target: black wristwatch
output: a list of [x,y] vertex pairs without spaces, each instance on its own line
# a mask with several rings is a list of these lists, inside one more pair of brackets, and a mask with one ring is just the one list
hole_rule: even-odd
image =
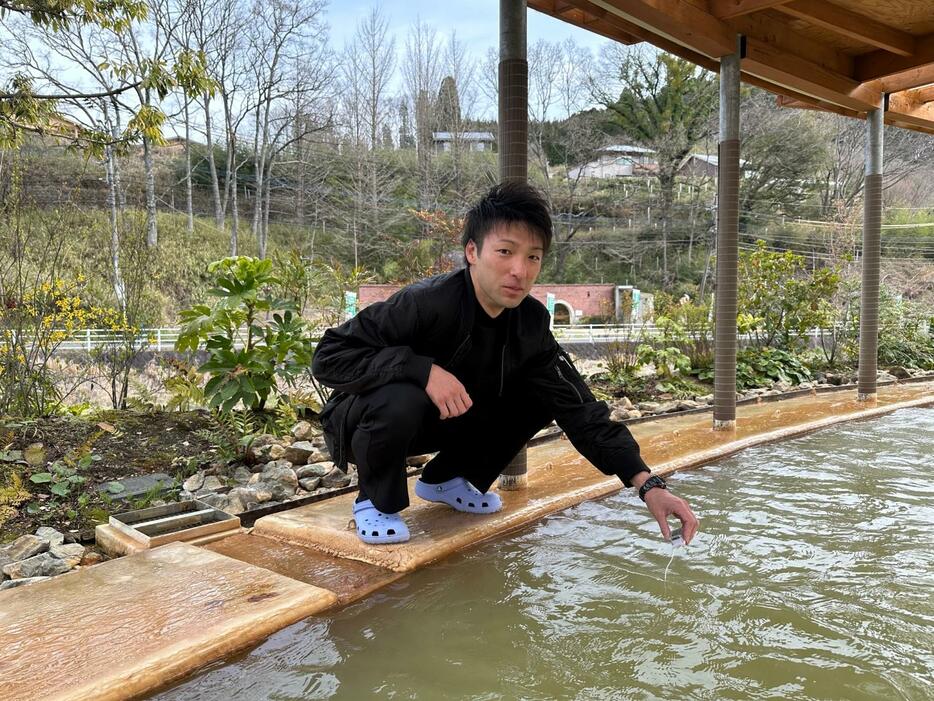
[[652,475],[643,483],[639,489],[639,497],[644,503],[646,493],[653,488],[658,488],[667,489],[667,484],[659,475]]

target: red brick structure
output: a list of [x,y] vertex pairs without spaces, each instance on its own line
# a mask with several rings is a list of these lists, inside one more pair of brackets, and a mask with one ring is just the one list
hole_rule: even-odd
[[[624,299],[626,291],[633,288],[608,284],[542,284],[533,286],[531,294],[544,304],[548,293],[555,294],[555,324],[586,323],[592,320],[593,323],[608,322],[627,322],[627,305]],[[358,307],[362,308],[376,302],[386,300],[399,289],[399,285],[374,284],[360,286],[358,293]]]

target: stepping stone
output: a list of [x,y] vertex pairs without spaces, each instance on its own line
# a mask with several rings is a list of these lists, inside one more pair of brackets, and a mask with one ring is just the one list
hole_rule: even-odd
[[528,488],[524,490],[499,492],[504,504],[503,510],[494,514],[480,515],[460,513],[443,504],[425,502],[414,495],[414,478],[409,480],[411,506],[402,513],[413,537],[406,543],[376,546],[364,544],[351,526],[353,494],[326,500],[258,519],[254,525],[253,534],[285,541],[340,557],[361,561],[397,572],[408,572],[469,546],[531,524],[548,515],[585,501],[619,491],[623,487],[618,478],[604,476],[585,460],[564,440],[530,450]]
[[172,477],[164,473],[154,473],[152,474],[135,476],[109,482],[100,485],[99,490],[108,494],[112,500],[119,501],[137,498],[155,491],[158,495],[172,490],[175,486],[175,482]]
[[333,593],[188,544],[174,543],[135,555],[111,561],[67,575],[0,592],[0,701],[123,699],[142,694],[242,648],[256,644],[278,630],[335,604],[338,598]]

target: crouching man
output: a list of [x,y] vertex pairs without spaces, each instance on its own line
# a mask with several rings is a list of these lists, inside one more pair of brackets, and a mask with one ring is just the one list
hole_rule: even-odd
[[627,427],[610,421],[607,405],[596,400],[550,331],[548,310],[529,295],[552,239],[552,221],[545,201],[533,187],[520,182],[495,186],[466,215],[462,238],[467,266],[461,270],[432,277],[402,289],[385,302],[372,304],[341,326],[327,330],[314,355],[313,374],[320,382],[336,390],[321,413],[325,436],[336,464],[345,470],[348,461],[357,464],[360,492],[353,509],[359,539],[372,544],[405,542],[410,534],[400,514],[409,504],[405,467],[407,456],[437,451],[414,486],[417,497],[469,513],[490,514],[502,508],[500,497],[489,489],[510,461],[535,433],[555,419],[578,451],[605,474],[616,474],[625,485],[637,488],[665,537],[669,537],[668,515],[679,518],[688,543],[699,525],[688,504],[668,491],[662,478],[652,475]]

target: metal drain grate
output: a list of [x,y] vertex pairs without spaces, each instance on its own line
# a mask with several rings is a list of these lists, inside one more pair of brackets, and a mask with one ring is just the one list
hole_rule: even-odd
[[240,518],[227,513],[198,500],[191,500],[111,515],[109,521],[111,526],[149,548],[176,541],[187,541],[228,530],[235,530],[240,528]]

